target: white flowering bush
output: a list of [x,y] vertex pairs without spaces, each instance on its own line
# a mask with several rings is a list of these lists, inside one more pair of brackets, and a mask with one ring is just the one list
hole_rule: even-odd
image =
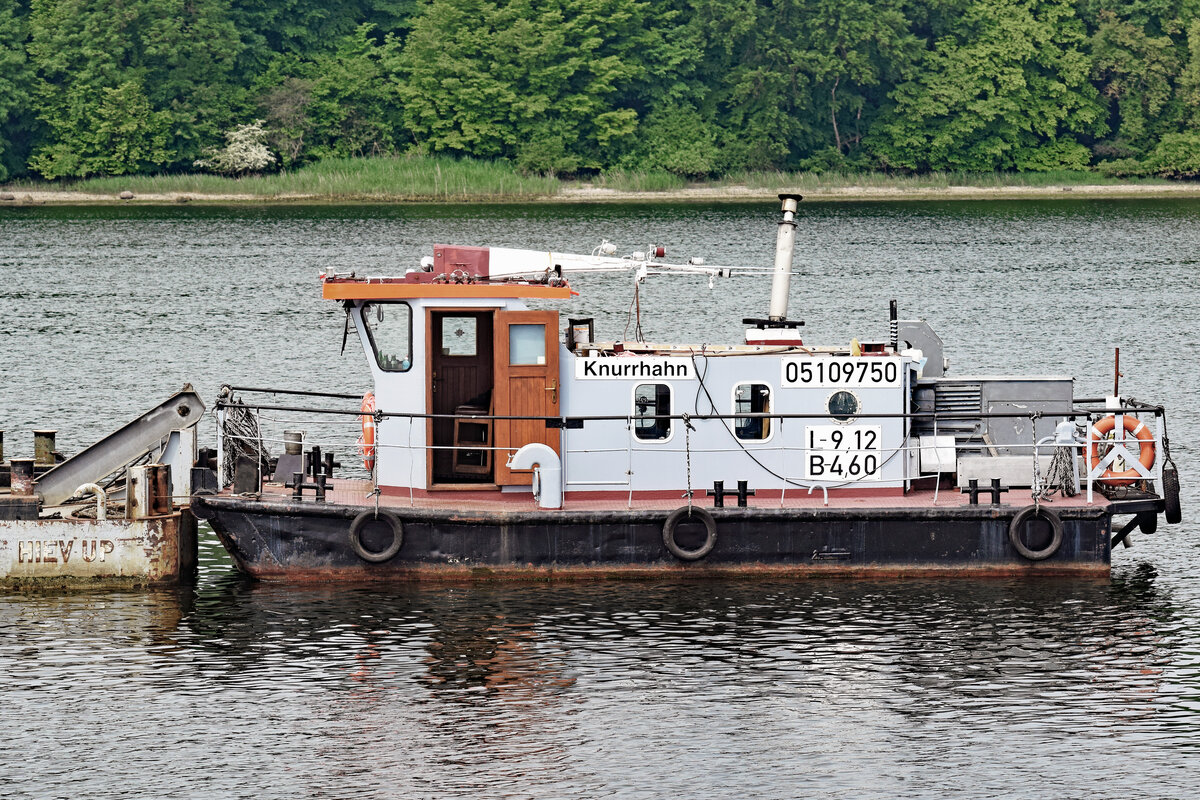
[[225,134],[226,144],[223,148],[209,148],[206,152],[206,158],[199,159],[194,162],[195,166],[214,172],[229,175],[243,175],[260,172],[276,163],[276,156],[270,151],[265,142],[267,132],[262,126],[264,120],[257,120],[251,124],[242,125]]

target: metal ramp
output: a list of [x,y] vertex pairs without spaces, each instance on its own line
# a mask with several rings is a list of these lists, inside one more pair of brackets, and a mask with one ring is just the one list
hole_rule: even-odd
[[77,488],[86,483],[98,483],[108,476],[144,458],[170,465],[174,495],[190,495],[190,471],[196,455],[196,427],[203,415],[206,406],[188,383],[181,390],[156,407],[46,472],[37,479],[35,491],[42,496],[43,507],[60,505],[72,497]]

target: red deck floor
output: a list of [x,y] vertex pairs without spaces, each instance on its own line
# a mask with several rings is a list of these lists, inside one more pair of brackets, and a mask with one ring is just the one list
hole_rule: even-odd
[[[790,490],[781,501],[778,495],[763,498],[753,497],[748,499],[749,506],[761,508],[953,508],[968,505],[968,496],[955,488],[943,488],[935,494],[933,490],[916,490],[904,495],[846,496],[830,491],[827,507],[820,491]],[[379,507],[436,509],[451,506],[462,511],[530,511],[538,509],[530,493],[517,493],[444,491],[431,494],[420,492],[413,496],[388,494],[379,498]],[[683,497],[629,498],[628,493],[615,493],[598,499],[594,494],[584,499],[573,499],[567,493],[564,509],[577,511],[639,509],[658,509],[669,511],[685,504]],[[326,502],[342,505],[374,505],[376,501],[368,481],[334,479],[326,497]],[[1009,490],[1001,495],[1001,507],[1020,508],[1032,503],[1028,488]],[[1053,509],[1088,508],[1086,492],[1071,498],[1055,497],[1042,503]],[[291,489],[277,484],[266,484],[263,488],[264,497],[291,498]],[[696,491],[695,504],[710,508],[714,500],[704,496],[702,489]],[[1103,495],[1095,493],[1092,507],[1103,508],[1110,504]],[[726,507],[736,506],[736,493],[728,493],[726,497]],[[980,505],[989,505],[990,495],[981,492]],[[305,499],[311,501],[314,492],[305,490]]]

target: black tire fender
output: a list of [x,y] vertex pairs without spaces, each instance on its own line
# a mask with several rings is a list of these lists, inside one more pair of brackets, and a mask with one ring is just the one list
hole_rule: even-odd
[[[349,533],[349,539],[351,547],[358,556],[369,563],[383,563],[395,557],[402,547],[404,537],[402,521],[394,514],[385,510],[367,510],[355,517],[350,526]],[[367,550],[362,541],[361,534],[366,525],[377,520],[384,522],[390,527],[392,535],[392,543],[382,551]]]
[[1181,509],[1179,495],[1180,489],[1178,473],[1173,463],[1168,463],[1163,466],[1162,473],[1162,489],[1165,508],[1165,515],[1167,523],[1174,524],[1181,522]]
[[205,502],[204,498],[215,494],[210,490],[204,489],[200,489],[195,491],[190,499],[189,504],[190,509],[193,516],[200,520],[207,520],[211,518],[211,510]]
[[1152,511],[1138,513],[1136,517],[1139,529],[1145,534],[1152,534],[1156,532],[1158,525],[1158,516],[1156,512]]
[[[1063,526],[1060,517],[1053,511],[1043,506],[1031,505],[1022,509],[1012,518],[1009,528],[1009,539],[1011,544],[1021,556],[1032,561],[1040,561],[1048,558],[1058,551],[1063,541]],[[1041,550],[1033,550],[1026,545],[1021,537],[1025,523],[1035,517],[1040,517],[1050,524],[1052,531],[1051,542]]]
[[[707,510],[694,506],[690,507],[684,506],[673,511],[666,519],[663,526],[663,543],[667,550],[678,559],[689,562],[700,560],[709,554],[715,546],[717,539],[717,526],[714,518]],[[705,527],[707,535],[705,541],[697,548],[693,550],[684,549],[675,540],[675,533],[680,522],[688,518],[699,520]]]

